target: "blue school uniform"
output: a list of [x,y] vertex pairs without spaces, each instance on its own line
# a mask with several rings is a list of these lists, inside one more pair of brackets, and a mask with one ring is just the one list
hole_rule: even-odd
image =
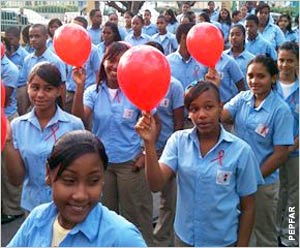
[[263,32],[258,31],[263,37],[265,39],[271,43],[274,49],[276,49],[286,41],[283,33],[281,29],[277,25],[273,24],[269,21],[265,28]]
[[24,62],[25,57],[29,54],[23,47],[19,46],[19,48],[13,53],[9,56],[7,57],[18,67],[19,71],[22,69]]
[[161,35],[158,33],[154,34],[152,37],[152,39],[162,45],[163,49],[164,49],[164,53],[165,55],[169,55],[171,53],[176,51],[178,47],[178,44],[175,35],[169,32],[167,32],[164,37],[162,41],[161,39]]
[[150,41],[152,41],[152,38],[146,34],[142,33],[141,34],[139,37],[136,37],[133,32],[129,34],[125,37],[125,41],[132,45],[133,46],[142,45]]
[[243,52],[236,57],[234,57],[234,55],[231,49],[229,49],[225,51],[225,55],[226,54],[233,58],[237,63],[243,74],[244,78],[244,83],[245,89],[249,89],[246,78],[247,68],[248,62],[254,58],[256,56],[244,49]]
[[210,21],[214,21],[217,22],[218,20],[219,15],[219,11],[215,10],[211,13],[210,17]]
[[[96,83],[96,76],[97,72],[99,72],[101,63],[98,50],[96,46],[92,44],[91,52],[84,66],[86,70],[86,72],[85,89],[91,85]],[[67,91],[75,92],[76,88],[76,85],[72,77],[72,70],[73,66],[69,65],[67,65],[67,76],[66,87]]]
[[101,42],[102,38],[101,40],[102,34],[102,27],[101,27],[97,29],[96,29],[91,26],[90,25],[87,29],[88,32],[90,36],[91,40],[94,45],[97,45]]
[[50,202],[52,198],[51,193],[51,188],[45,184],[46,166],[46,161],[53,148],[54,143],[59,137],[68,132],[74,130],[84,129],[84,125],[80,119],[63,111],[58,106],[55,114],[44,129],[43,131],[35,114],[35,107],[28,113],[15,119],[11,122],[13,142],[14,148],[19,151],[23,161],[25,169],[25,174],[21,199],[21,207],[29,211],[30,211],[35,207],[46,202]]
[[219,139],[216,145],[203,157],[200,152],[201,140],[199,144],[196,126],[195,128],[178,131],[171,135],[167,143],[159,162],[165,164],[176,173],[177,183],[177,194],[176,213],[174,227],[176,233],[179,238],[186,243],[193,246],[215,246],[224,247],[232,244],[236,242],[238,233],[240,211],[239,210],[240,198],[246,196],[253,194],[257,191],[257,184],[263,183],[263,181],[256,158],[248,144],[242,140],[231,134],[221,127],[221,131]]
[[238,89],[236,85],[236,83],[243,79],[243,74],[239,67],[237,63],[233,58],[229,56],[224,52],[223,52],[220,59],[217,63],[215,67],[216,71],[217,70],[221,77],[220,88],[220,97],[222,102],[224,103],[228,101],[238,93]]
[[141,140],[134,128],[137,121],[140,115],[140,110],[130,102],[120,89],[117,90],[117,94],[112,101],[105,81],[103,82],[99,87],[99,92],[96,92],[96,85],[93,85],[86,89],[84,93],[84,105],[90,108],[93,113],[93,125],[92,132],[101,139],[105,147],[110,163],[123,163],[135,159],[141,151]]
[[[284,99],[283,94],[282,88],[279,82],[279,80],[277,80],[276,86],[276,90],[278,94],[282,97],[288,105],[289,106],[294,118],[293,133],[294,137],[298,136],[299,134],[299,80],[297,77],[295,85],[293,86],[291,94],[285,99]],[[293,152],[288,155],[291,157],[299,157],[299,148]]]
[[258,34],[256,38],[254,40],[250,40],[246,39],[245,48],[248,51],[256,56],[257,55],[261,54],[270,56],[273,60],[277,60],[277,53],[275,49],[270,42],[265,39],[259,34]]
[[[224,105],[224,109],[228,110],[234,120],[234,130],[236,135],[246,141],[252,148],[257,158],[260,165],[261,166],[264,162],[274,151],[274,146],[279,145],[291,145],[294,143],[293,134],[293,117],[288,106],[277,93],[272,90],[261,105],[257,108],[254,107],[254,94],[250,91],[241,92],[229,102]],[[278,182],[279,178],[278,168],[277,170],[264,179],[266,184],[270,184]]]
[[[133,247],[145,247],[146,245],[141,234],[135,226],[124,218],[112,211],[111,211],[100,203],[97,203],[88,215],[84,221],[76,225],[66,236],[59,245],[61,247]],[[39,206],[32,211],[8,245],[8,247],[50,247],[52,242],[52,232],[53,224],[58,214],[58,210],[54,203],[50,202]]]
[[198,62],[191,56],[189,60],[185,61],[180,54],[179,51],[175,51],[177,52],[172,53],[167,56],[167,59],[169,63],[171,68],[171,72],[172,76],[179,80],[181,82],[184,89],[194,81],[203,80],[208,69],[203,65]]
[[24,64],[21,71],[19,79],[19,83],[18,85],[19,87],[27,84],[28,77],[32,69],[37,63],[42,62],[49,62],[53,64],[57,67],[61,74],[61,79],[64,83],[66,80],[66,67],[65,65],[60,59],[57,55],[52,52],[51,52],[49,48],[48,47],[42,55],[38,57],[33,53],[30,54],[26,56],[24,60]]
[[178,80],[171,76],[171,80],[169,89],[166,95],[160,102],[157,108],[157,113],[161,122],[161,128],[160,133],[158,139],[156,143],[156,149],[162,149],[165,145],[168,139],[174,131],[174,120],[173,116],[174,116],[173,112],[174,110],[184,106],[184,90],[181,84]]
[[167,31],[171,33],[176,34],[177,28],[179,25],[179,23],[177,22],[172,23],[174,24],[168,23],[166,27]]
[[155,24],[151,23],[150,24],[146,26],[145,24],[143,27],[142,32],[148,35],[148,36],[152,36],[158,32],[157,27]]
[[19,71],[17,66],[12,62],[8,59],[6,55],[4,55],[1,60],[1,79],[6,87],[14,88],[10,96],[9,102],[7,106],[5,108],[5,114],[8,118],[9,117],[13,116],[17,111],[17,110],[16,89],[18,85]]
[[49,48],[51,52],[56,53],[54,47],[53,43],[53,39],[52,38],[48,38],[46,42],[47,49],[48,48]]
[[288,31],[287,30],[284,34],[286,41],[290,41],[298,43],[297,42],[299,41],[298,37],[299,39],[297,32],[293,31],[292,32]]
[[103,40],[102,42],[101,42],[96,46],[98,53],[98,55],[100,62],[101,63],[104,56],[105,50],[106,50],[106,46]]
[[121,26],[118,26],[118,30],[122,41],[123,40],[124,40],[127,35],[127,32],[125,28]]

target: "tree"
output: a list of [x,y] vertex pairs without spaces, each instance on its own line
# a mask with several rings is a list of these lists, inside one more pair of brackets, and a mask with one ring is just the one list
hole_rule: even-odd
[[195,5],[196,1],[177,1],[178,8],[181,10],[181,6],[185,3],[188,3],[191,7]]
[[127,11],[131,11],[134,15],[138,14],[139,11],[145,2],[146,1],[107,1],[105,2],[108,6],[112,7],[123,14]]

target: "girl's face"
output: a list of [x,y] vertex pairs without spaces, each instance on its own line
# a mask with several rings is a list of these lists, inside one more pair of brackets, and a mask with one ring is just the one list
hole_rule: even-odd
[[170,22],[172,18],[171,14],[170,16],[166,11],[164,14],[164,15],[168,23],[169,22]]
[[114,34],[110,27],[104,27],[102,33],[102,38],[105,44],[107,45],[111,44],[114,40]]
[[123,54],[124,53],[117,55],[114,59],[110,60],[106,59],[104,62],[104,69],[107,76],[107,80],[110,82],[118,83],[117,82],[117,70],[118,64],[120,59]]
[[229,39],[230,43],[232,47],[239,47],[243,46],[245,39],[245,37],[243,33],[239,28],[235,27],[230,30]]
[[198,19],[199,23],[205,22],[205,18],[201,16],[199,16]]
[[211,89],[209,89],[200,94],[191,104],[189,110],[189,116],[194,124],[197,128],[200,135],[209,136],[213,134],[219,130],[219,120],[221,113],[221,105],[219,101],[215,92]]
[[240,10],[241,12],[241,17],[244,18],[245,18],[247,14],[247,10],[248,11],[246,6],[242,6]]
[[116,24],[117,26],[118,24],[118,16],[115,14],[111,14],[109,17],[109,21]]
[[141,18],[135,17],[132,19],[132,21],[131,25],[134,32],[135,33],[140,33],[142,29],[143,25],[142,21],[139,19]]
[[257,96],[263,97],[263,98],[267,96],[271,90],[272,84],[276,79],[276,75],[272,76],[271,75],[268,71],[266,67],[261,63],[253,63],[248,66],[247,73],[247,80],[249,88],[253,93],[253,94]]
[[225,10],[221,10],[220,15],[221,19],[226,20],[228,17],[228,12]]
[[47,111],[50,109],[55,108],[56,104],[56,100],[58,96],[59,96],[61,91],[61,87],[56,87],[48,83],[42,79],[37,75],[36,74],[28,84],[28,88],[27,90],[31,103],[35,106],[36,110],[43,111]]
[[147,11],[145,11],[143,17],[145,22],[150,22],[151,16],[151,14]]
[[296,55],[290,50],[279,50],[278,52],[277,65],[280,72],[281,73],[283,73],[287,75],[295,75],[298,70],[299,66],[299,60],[298,60]]
[[124,16],[125,21],[126,25],[127,26],[131,26],[131,22],[132,18],[129,14],[126,13]]
[[51,37],[53,37],[56,29],[58,29],[60,27],[57,23],[53,23],[49,28],[49,31],[51,35]]
[[257,13],[257,17],[260,23],[265,24],[266,24],[269,18],[269,10],[266,6],[266,8],[264,8],[260,11]]
[[289,22],[288,18],[284,17],[281,17],[278,23],[278,26],[283,30],[285,30],[289,23]]
[[58,220],[60,225],[66,229],[72,229],[77,224],[85,220],[89,213],[99,201],[103,190],[104,179],[103,164],[98,154],[94,153],[89,153],[81,156],[73,161],[62,173],[58,178],[57,173],[60,167],[53,170],[47,169],[47,183],[51,185],[53,194],[53,200],[58,210]]

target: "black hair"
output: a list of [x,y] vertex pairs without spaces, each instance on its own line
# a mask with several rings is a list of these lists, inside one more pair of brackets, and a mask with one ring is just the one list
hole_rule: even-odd
[[174,11],[172,9],[169,9],[165,10],[164,14],[167,14],[171,16],[171,18],[170,23],[173,24],[177,22],[177,21]]
[[190,10],[191,11],[186,11],[188,12],[181,17],[183,18],[187,18],[189,21],[190,22],[195,24],[195,19],[193,17],[195,16],[195,12]]
[[263,64],[266,68],[268,72],[271,76],[277,75],[278,74],[278,70],[277,66],[275,62],[271,57],[264,55],[258,55],[251,60],[250,60],[247,66],[247,72],[249,66],[254,63],[259,63]]
[[78,22],[82,23],[84,28],[87,29],[88,25],[88,21],[82,16],[76,16],[73,20],[77,21]]
[[251,14],[247,16],[245,20],[248,21],[254,21],[256,24],[257,26],[259,23],[259,21],[256,15]]
[[103,27],[107,27],[111,29],[114,35],[114,41],[120,41],[122,40],[121,36],[119,32],[118,26],[114,23],[109,21],[107,21],[104,25]]
[[215,1],[208,1],[207,5],[210,5],[212,3],[216,4],[213,2]]
[[42,24],[36,23],[38,24],[33,24],[30,28],[30,29],[37,28],[41,31],[43,35],[48,35],[48,31],[46,26]]
[[255,14],[256,14],[262,10],[262,9],[267,8],[268,8],[269,13],[270,11],[270,6],[268,4],[264,3],[259,3],[261,4],[258,4],[255,10]]
[[107,60],[112,60],[112,61],[118,56],[121,54],[125,53],[130,47],[126,44],[122,42],[113,42],[112,44],[107,47],[101,63],[100,68],[99,77],[99,81],[97,82],[96,91],[97,92],[99,91],[99,87],[102,81],[107,79],[107,76],[104,67],[104,62]]
[[127,14],[131,16],[132,17],[134,17],[134,14],[130,11],[126,11],[124,14],[124,15]]
[[232,18],[233,18],[238,15],[240,14],[240,10],[236,10],[232,12]]
[[[71,131],[66,133],[59,138],[55,143],[52,149],[52,151],[47,160],[47,164],[50,170],[53,170],[59,166],[59,168],[56,179],[61,176],[64,170],[68,168],[72,162],[81,156],[86,154],[93,153],[98,154],[103,164],[104,170],[107,168],[108,160],[103,143],[92,133],[86,130],[77,130]],[[84,164],[81,165],[84,166]]]
[[152,15],[150,10],[148,9],[146,9],[145,8],[144,13],[147,12],[151,15]]
[[181,24],[177,27],[176,34],[176,39],[178,43],[179,44],[181,40],[181,38],[183,34],[187,35],[190,30],[195,24],[193,23],[183,23],[185,24]]
[[238,28],[242,33],[244,37],[244,46],[245,44],[246,34],[246,30],[244,26],[241,24],[233,24],[235,25],[231,26],[230,31],[234,28]]
[[[230,26],[231,26],[231,19],[229,10],[225,8],[222,8],[219,13],[218,20],[216,20],[220,23],[225,23]],[[223,11],[227,12],[227,17],[224,21],[221,17],[221,12]]]
[[59,26],[62,26],[63,25],[62,21],[58,18],[52,18],[49,22],[47,27],[48,33],[48,34],[52,39],[53,35],[50,33],[50,29],[51,25],[56,24]]
[[145,45],[149,45],[154,47],[158,49],[158,50],[164,54],[164,50],[161,44],[155,41],[150,41],[146,43],[145,44]]
[[32,25],[30,25],[32,24],[28,25],[25,27],[23,29],[21,33],[22,33],[22,37],[23,41],[27,44],[29,43],[29,30]]
[[298,43],[290,41],[287,41],[285,42],[281,45],[278,47],[278,54],[280,50],[285,50],[290,51],[294,54],[296,55],[298,61],[299,59],[299,47]]
[[203,12],[199,14],[199,17],[203,17],[205,21],[206,22],[210,23],[211,21],[210,22],[210,18],[209,14],[206,13],[208,12]]
[[164,15],[160,14],[157,18],[157,20],[159,19],[163,19],[166,23],[167,22],[166,17]]
[[97,9],[92,9],[89,14],[89,17],[90,19],[94,17],[97,11],[98,12],[99,11],[101,13],[100,9],[96,8]]
[[140,19],[140,20],[144,26],[144,20],[142,16],[140,15],[135,15],[132,19],[136,17],[139,19]]
[[282,18],[287,18],[288,22],[289,22],[286,28],[287,31],[291,33],[295,32],[292,30],[292,20],[290,15],[288,14],[281,14],[279,18],[278,19],[277,23],[275,24],[279,25],[279,21],[280,22]]
[[216,93],[216,96],[219,103],[221,102],[220,97],[220,95],[218,87],[213,83],[209,81],[204,80],[200,80],[200,81],[195,82],[195,84],[190,86],[186,91],[185,93],[184,100],[184,104],[185,108],[189,111],[191,103],[196,99],[204,92],[211,89]]
[[20,33],[21,33],[19,28],[15,27],[9,27],[9,28],[5,30],[5,34],[10,34],[17,38],[20,38]]
[[[38,62],[32,69],[28,77],[28,84],[30,84],[34,77],[37,76],[49,84],[57,88],[63,84],[61,78],[61,74],[59,70],[55,65],[48,62]],[[62,99],[60,95],[56,100],[58,105],[62,108]]]

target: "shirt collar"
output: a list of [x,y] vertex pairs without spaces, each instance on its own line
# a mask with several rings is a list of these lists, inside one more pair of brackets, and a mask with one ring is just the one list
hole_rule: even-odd
[[[259,111],[262,109],[266,110],[268,112],[272,112],[274,108],[275,93],[274,93],[272,89],[266,98],[265,98],[263,102],[256,110]],[[251,92],[245,99],[247,103],[247,105],[253,108],[254,108],[254,103],[255,97],[254,99],[254,94]]]
[[178,49],[175,53],[179,59],[181,59],[184,63],[188,63],[192,60],[192,56],[190,54],[190,58],[186,61],[185,61],[179,52],[179,51]]
[[49,48],[46,48],[46,49],[43,54],[42,54],[38,57],[35,53],[35,51],[32,56],[35,58],[39,58],[44,57],[45,58],[52,57],[51,52]]

